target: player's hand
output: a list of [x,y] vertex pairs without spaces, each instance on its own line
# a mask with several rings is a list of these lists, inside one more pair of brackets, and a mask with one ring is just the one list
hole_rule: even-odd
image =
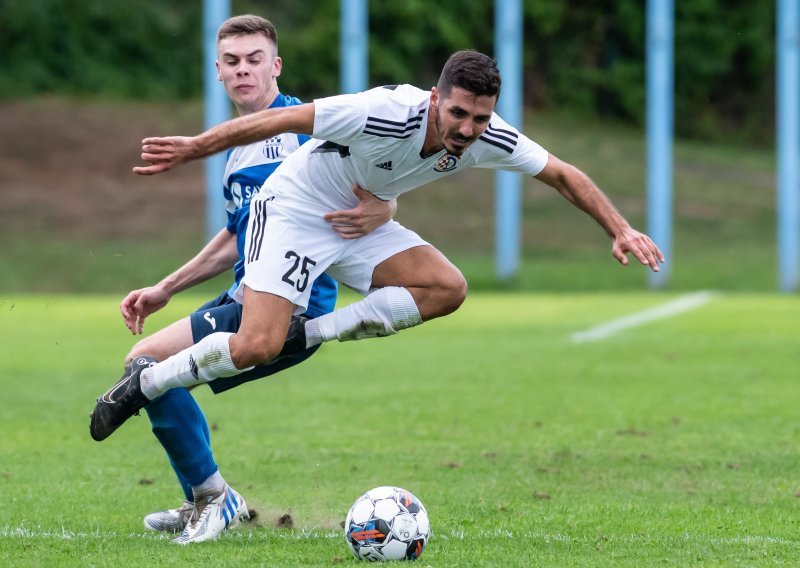
[[396,200],[385,201],[378,198],[355,183],[352,188],[359,202],[355,208],[327,213],[323,217],[342,238],[353,239],[366,235],[385,223],[392,219],[397,207]]
[[193,153],[193,138],[189,137],[174,136],[159,138],[146,138],[142,140],[142,148],[141,159],[151,165],[134,167],[133,172],[140,175],[154,175],[171,169],[191,160]]
[[628,261],[627,254],[630,253],[644,265],[648,265],[655,273],[659,271],[659,264],[665,261],[663,254],[654,242],[645,234],[631,228],[628,228],[613,239],[612,250],[612,255],[623,265],[628,266]]
[[162,288],[156,286],[132,291],[123,299],[120,305],[120,310],[127,328],[135,335],[142,333],[145,320],[148,316],[164,307],[170,299],[170,295]]

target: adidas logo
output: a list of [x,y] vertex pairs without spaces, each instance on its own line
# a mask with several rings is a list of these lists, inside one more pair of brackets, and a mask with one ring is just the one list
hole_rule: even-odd
[[377,164],[376,163],[376,167],[390,171],[393,169],[392,162],[391,160],[389,161]]
[[189,358],[189,366],[191,375],[197,380],[199,380],[199,369],[194,357],[190,353]]

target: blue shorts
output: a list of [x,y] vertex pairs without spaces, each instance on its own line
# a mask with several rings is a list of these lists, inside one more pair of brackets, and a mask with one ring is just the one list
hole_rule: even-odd
[[[240,327],[242,312],[242,306],[233,300],[227,292],[223,292],[220,296],[206,303],[189,316],[191,325],[194,344],[214,332],[225,332],[236,333]],[[207,383],[215,395],[245,383],[277,373],[293,366],[307,359],[320,347],[317,345],[300,353],[288,356],[270,364],[256,366],[250,370],[234,376],[217,379]]]

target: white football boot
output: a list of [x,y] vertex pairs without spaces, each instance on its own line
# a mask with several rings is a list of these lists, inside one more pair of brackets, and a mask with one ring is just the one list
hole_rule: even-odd
[[224,530],[237,526],[242,519],[250,519],[246,503],[240,494],[226,485],[224,490],[218,495],[204,497],[195,501],[194,508],[188,523],[181,534],[171,541],[178,544],[187,544],[195,542],[200,542],[217,539]]
[[155,512],[147,515],[144,519],[144,527],[148,530],[173,533],[182,532],[188,523],[194,508],[194,503],[190,501],[184,501],[184,505],[177,509],[171,509]]

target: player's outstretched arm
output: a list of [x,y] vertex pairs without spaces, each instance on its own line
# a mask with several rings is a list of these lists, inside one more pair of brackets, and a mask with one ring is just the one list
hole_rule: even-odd
[[610,200],[590,178],[576,167],[560,160],[551,154],[544,169],[534,177],[554,188],[577,207],[588,213],[602,226],[612,240],[612,254],[623,266],[628,264],[627,253],[631,254],[643,264],[648,266],[655,272],[659,271],[659,263],[664,263],[664,256],[655,243],[645,234],[635,230],[619,212]]
[[331,224],[333,229],[344,239],[354,239],[366,235],[392,219],[397,209],[397,203],[396,199],[385,201],[378,198],[355,183],[352,187],[353,192],[360,202],[354,209],[336,211],[325,214],[323,218]]
[[226,149],[270,138],[281,133],[290,132],[301,134],[312,134],[314,124],[314,106],[312,102],[302,105],[270,109],[236,118],[220,124],[199,135],[192,137],[175,136],[145,138],[142,142],[141,158],[150,165],[134,167],[133,172],[140,175],[154,175],[174,168],[184,163],[206,157]]

